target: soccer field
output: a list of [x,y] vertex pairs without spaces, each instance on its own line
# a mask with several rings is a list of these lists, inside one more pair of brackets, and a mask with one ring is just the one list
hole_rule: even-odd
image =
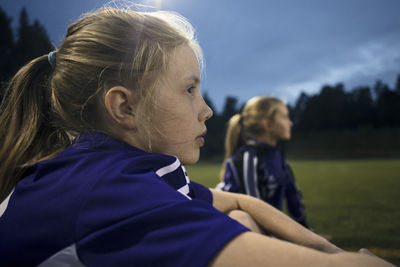
[[[343,248],[353,250],[363,247],[369,248],[375,253],[400,266],[400,160],[364,160],[306,161],[294,160],[290,162],[295,174],[297,183],[303,194],[307,214],[310,225],[318,233],[330,235],[333,242]],[[186,167],[189,176],[192,180],[213,188],[218,182],[218,177],[220,168],[220,164],[201,163]]]

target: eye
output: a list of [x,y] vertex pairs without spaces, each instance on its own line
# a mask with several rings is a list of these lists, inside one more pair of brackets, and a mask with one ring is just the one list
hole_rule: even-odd
[[186,89],[189,94],[193,95],[195,87],[193,86],[190,87]]

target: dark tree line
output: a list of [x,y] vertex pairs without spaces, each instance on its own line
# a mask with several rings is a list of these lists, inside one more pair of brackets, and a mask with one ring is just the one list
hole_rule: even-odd
[[[294,132],[301,133],[301,132],[342,131],[357,130],[361,128],[371,129],[394,128],[400,128],[400,75],[399,75],[394,89],[378,80],[373,88],[367,87],[361,87],[350,90],[346,90],[343,84],[340,83],[334,86],[325,85],[317,94],[309,95],[303,92],[298,98],[294,105],[289,105],[290,114],[294,123]],[[239,105],[237,97],[227,97],[223,109],[221,113],[214,113],[214,115],[207,123],[208,130],[207,141],[202,153],[206,157],[219,157],[223,154],[224,144],[224,136],[227,122],[231,116],[241,111],[242,105]],[[205,93],[205,101],[213,108],[212,102]]]
[[295,126],[295,130],[299,131],[332,130],[355,130],[361,128],[387,128],[400,127],[400,75],[399,75],[394,89],[378,80],[373,88],[365,87],[361,87],[350,90],[345,90],[343,83],[335,86],[324,86],[318,94],[310,95],[302,93],[293,107],[291,107],[291,112]]
[[[395,87],[391,88],[378,80],[373,88],[361,87],[350,90],[346,90],[343,84],[332,86],[328,85],[323,87],[319,93],[311,95],[304,93],[300,95],[294,105],[289,106],[290,111],[294,125],[294,132],[338,131],[343,130],[356,130],[362,128],[374,129],[391,128],[400,128],[400,74]],[[30,24],[25,8],[20,11],[19,24],[15,35],[11,27],[11,20],[0,7],[0,87],[0,100],[5,85],[18,69],[32,59],[52,51],[52,46],[45,30],[37,20]],[[207,123],[208,132],[206,144],[201,153],[204,158],[221,158],[224,150],[224,141],[226,125],[231,116],[241,111],[243,105],[236,97],[228,96],[221,112],[217,112],[209,96],[205,92],[204,97],[209,106],[214,110],[214,115]]]
[[0,95],[0,100],[2,95],[4,87],[7,81],[15,74],[18,69],[31,60],[35,58],[51,51],[52,46],[44,27],[36,20],[32,23],[29,22],[28,15],[25,8],[21,10],[19,18],[19,24],[15,35],[11,26],[11,18],[8,17],[0,6],[0,84],[1,88]]
[[236,113],[240,112],[241,108],[237,98],[229,96],[225,99],[225,103],[221,113],[217,113],[212,101],[207,94],[208,93],[204,93],[204,100],[210,107],[214,112],[213,116],[206,122],[207,128],[207,132],[206,141],[205,145],[201,151],[202,158],[217,158],[219,159],[224,152],[224,142],[226,125],[230,118]]

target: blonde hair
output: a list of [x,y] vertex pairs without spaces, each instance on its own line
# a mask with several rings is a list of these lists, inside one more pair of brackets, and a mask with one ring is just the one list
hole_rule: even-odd
[[47,54],[36,58],[21,69],[11,80],[7,88],[3,102],[0,107],[0,163],[0,201],[5,198],[18,181],[23,177],[28,167],[40,161],[53,157],[72,143],[70,137],[84,131],[95,130],[107,133],[111,132],[104,120],[106,114],[103,101],[105,92],[113,86],[120,85],[137,92],[139,98],[136,116],[145,122],[142,127],[149,137],[152,130],[151,124],[154,104],[154,87],[160,76],[167,71],[174,50],[180,45],[187,44],[192,48],[202,66],[202,52],[196,40],[193,28],[188,21],[176,13],[166,12],[142,12],[106,7],[92,13],[85,14],[68,28],[66,36],[60,47],[55,54],[54,69],[49,63]]
[[244,107],[242,112],[231,117],[228,123],[225,139],[225,155],[220,174],[221,179],[223,179],[225,172],[226,161],[233,155],[238,148],[246,143],[251,137],[256,139],[264,133],[264,129],[261,124],[262,119],[268,119],[273,121],[279,105],[285,104],[280,99],[272,97],[262,96],[256,96],[247,101],[246,105]]

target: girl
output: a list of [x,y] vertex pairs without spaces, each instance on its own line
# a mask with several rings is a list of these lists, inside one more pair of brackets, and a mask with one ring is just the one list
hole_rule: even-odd
[[[69,27],[66,37],[58,50],[34,60],[20,70],[10,82],[1,110],[0,177],[1,181],[0,236],[0,266],[225,266],[229,264],[269,266],[308,266],[324,264],[335,266],[390,266],[390,264],[374,256],[343,252],[332,244],[304,228],[264,202],[248,196],[210,190],[189,180],[182,164],[192,164],[198,160],[200,147],[204,144],[205,121],[213,114],[200,95],[200,75],[201,51],[195,39],[191,26],[180,16],[166,12],[146,13],[106,8],[83,17]],[[225,214],[237,211],[253,220],[265,230],[290,242],[274,239],[252,232]]]
[[244,107],[242,114],[236,114],[230,119],[226,135],[225,147],[226,153],[223,167],[221,172],[223,181],[216,188],[225,191],[244,193],[264,200],[281,211],[283,207],[283,200],[286,198],[289,213],[294,220],[306,227],[308,227],[301,194],[296,186],[293,174],[278,146],[278,142],[282,140],[289,140],[291,136],[291,131],[292,123],[289,117],[289,112],[285,104],[277,98],[267,97],[254,97],[248,101]]

